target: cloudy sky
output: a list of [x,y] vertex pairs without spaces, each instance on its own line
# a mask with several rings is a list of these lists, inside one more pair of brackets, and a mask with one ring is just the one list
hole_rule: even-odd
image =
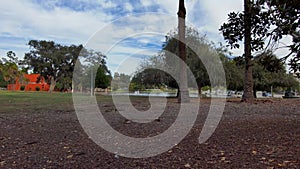
[[[0,57],[5,56],[7,51],[14,50],[19,58],[23,58],[25,52],[29,52],[28,41],[33,39],[40,40],[52,40],[58,43],[67,45],[74,44],[82,44],[100,51],[108,56],[108,65],[112,72],[119,71],[119,72],[132,73],[133,69],[143,59],[158,52],[164,40],[164,35],[176,27],[177,23],[176,15],[178,7],[178,0],[72,0],[14,0],[6,1],[2,0],[0,3],[0,18],[1,22],[0,31]],[[207,34],[209,40],[217,42],[224,42],[222,36],[218,30],[221,24],[226,21],[227,15],[230,11],[241,11],[243,7],[243,0],[186,0],[187,16],[187,21],[189,25],[195,27],[203,34]],[[242,49],[233,51],[235,55],[240,55]]]

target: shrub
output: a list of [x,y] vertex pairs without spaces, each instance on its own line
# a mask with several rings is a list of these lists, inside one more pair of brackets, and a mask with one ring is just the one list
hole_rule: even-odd
[[21,86],[20,89],[22,91],[26,90],[25,89],[25,86]]
[[40,87],[37,86],[35,89],[37,90],[35,91],[40,91]]

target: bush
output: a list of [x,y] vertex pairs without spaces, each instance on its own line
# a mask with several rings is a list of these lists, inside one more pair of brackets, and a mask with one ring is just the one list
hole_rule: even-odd
[[26,90],[25,89],[25,86],[21,86],[20,89],[22,91]]
[[40,87],[37,86],[35,89],[37,90],[35,91],[40,91]]

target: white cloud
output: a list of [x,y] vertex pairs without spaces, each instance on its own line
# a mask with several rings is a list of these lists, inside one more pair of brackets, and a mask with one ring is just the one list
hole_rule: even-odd
[[[38,39],[53,40],[59,43],[70,44],[85,44],[92,35],[99,38],[91,38],[88,46],[95,49],[105,52],[117,44],[120,39],[140,33],[141,36],[147,33],[158,33],[163,36],[171,30],[177,27],[177,19],[178,1],[170,0],[163,0],[159,1],[153,0],[140,0],[140,3],[133,1],[118,3],[114,0],[79,0],[85,3],[94,4],[97,8],[85,11],[79,11],[68,8],[57,6],[58,0],[46,0],[42,2],[44,8],[30,0],[15,0],[13,1],[0,1],[0,18],[1,22],[0,33],[0,56],[6,55],[6,49],[14,50],[18,53],[19,57],[23,57],[23,54],[29,50],[25,43],[32,39]],[[218,30],[222,23],[226,22],[228,13],[232,11],[242,11],[243,7],[243,1],[239,0],[228,0],[224,1],[214,0],[186,0],[187,16],[187,21],[209,36],[208,39],[216,42],[220,41],[224,42],[222,36]],[[168,18],[162,15],[154,16],[150,14],[141,16],[138,15],[111,23],[115,18],[122,17],[121,15],[133,14],[134,9],[152,10],[170,14]],[[136,47],[124,46],[119,43],[118,52],[130,54],[136,52]],[[114,65],[124,56],[119,55],[117,56],[108,56],[110,62]],[[151,38],[141,38],[139,42],[140,44],[152,43]],[[233,50],[235,56],[243,54],[243,44],[240,49]],[[127,11],[120,11],[120,13],[113,11],[117,6],[121,6]],[[143,9],[138,5],[142,4]],[[51,9],[46,9],[45,6]]]
[[98,2],[100,3],[102,7],[106,9],[118,7],[116,6],[118,5],[110,0],[106,0],[104,3],[103,0],[99,0]]
[[92,11],[88,12],[79,11],[75,11],[65,8],[61,8],[57,7],[52,10],[46,10],[40,7],[39,5],[31,3],[28,1],[0,1],[0,11],[2,11],[0,16],[1,24],[5,26],[0,27],[0,35],[9,34],[13,37],[25,37],[31,39],[43,39],[54,40],[59,42],[68,43],[77,43],[75,44],[83,43],[92,34],[98,29],[108,22],[112,17],[104,13]]
[[132,12],[133,10],[133,6],[129,3],[125,3],[125,5],[124,6],[127,11]]

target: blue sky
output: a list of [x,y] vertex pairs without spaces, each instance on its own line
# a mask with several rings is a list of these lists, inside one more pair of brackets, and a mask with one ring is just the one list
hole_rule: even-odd
[[[29,47],[26,45],[30,39],[45,40],[52,40],[58,43],[65,44],[83,44],[95,48],[106,54],[108,58],[107,63],[112,72],[119,71],[126,73],[132,73],[139,62],[148,56],[154,55],[160,49],[166,33],[175,28],[177,23],[176,16],[178,5],[178,0],[72,0],[13,0],[9,1],[0,1],[0,18],[1,22],[0,31],[0,57],[4,57],[9,50],[15,51],[19,58],[23,58],[25,53],[29,51]],[[198,29],[203,34],[207,34],[209,39],[216,42],[224,42],[222,37],[218,30],[221,24],[226,21],[227,15],[230,11],[241,11],[243,7],[243,0],[186,0],[187,16],[187,22]],[[118,65],[128,58],[130,59],[129,65],[123,66],[122,70],[118,70]],[[241,55],[242,49],[233,51],[235,55]],[[168,21],[169,17],[173,21]]]

